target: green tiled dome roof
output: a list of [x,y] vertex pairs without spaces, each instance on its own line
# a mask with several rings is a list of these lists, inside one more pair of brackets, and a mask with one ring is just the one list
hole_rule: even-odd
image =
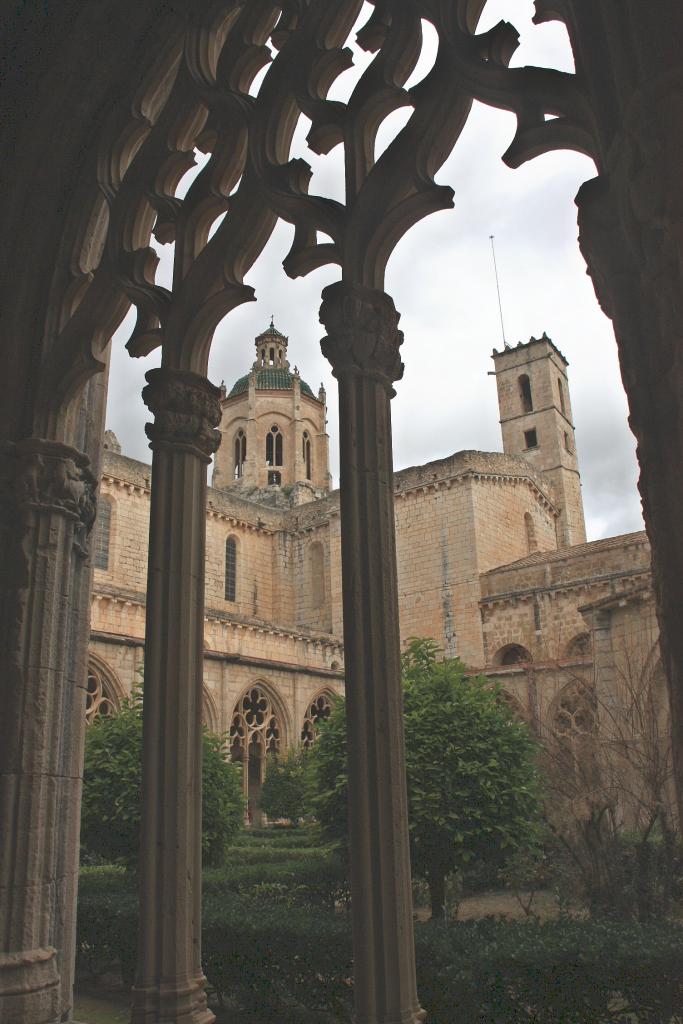
[[[294,375],[287,369],[283,367],[265,367],[255,370],[257,390],[293,390]],[[230,398],[248,391],[250,373],[236,380],[228,396]],[[310,387],[305,381],[300,380],[301,393],[312,398],[316,398]]]

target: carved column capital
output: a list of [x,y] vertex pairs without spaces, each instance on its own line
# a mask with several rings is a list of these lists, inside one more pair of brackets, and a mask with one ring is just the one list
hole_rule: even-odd
[[37,438],[27,438],[19,441],[0,443],[0,508],[7,514],[24,514],[30,510],[59,513],[76,523],[76,543],[84,544],[95,520],[97,482],[91,471],[89,458],[80,451],[59,442]]
[[319,317],[328,334],[321,342],[322,351],[333,367],[334,376],[338,379],[347,374],[372,376],[387,387],[393,395],[392,382],[402,378],[404,368],[398,351],[403,341],[403,334],[397,327],[400,317],[390,296],[378,290],[341,281],[333,284],[323,290]]
[[143,389],[142,397],[155,418],[153,423],[146,425],[146,433],[153,449],[166,445],[185,448],[208,462],[220,445],[221,435],[219,430],[214,429],[221,420],[220,390],[204,377],[189,371],[162,368],[147,371],[146,378],[148,385]]

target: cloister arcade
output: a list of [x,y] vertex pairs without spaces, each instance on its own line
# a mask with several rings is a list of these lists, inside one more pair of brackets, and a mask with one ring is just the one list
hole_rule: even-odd
[[[345,42],[362,8],[361,0],[199,0],[191,5],[165,0],[64,0],[58,5],[5,5],[10,71],[1,100],[7,147],[0,171],[4,316],[0,407],[2,732],[0,752],[0,1017],[11,1024],[51,1024],[71,1014],[90,580],[109,341],[132,302],[138,314],[127,348],[133,357],[161,347],[161,366],[146,375],[153,467],[146,624],[140,956],[133,995],[133,1022],[209,1024],[201,962],[201,723],[206,467],[219,442],[220,391],[205,375],[214,329],[235,307],[254,298],[244,279],[280,217],[296,225],[285,272],[296,277],[330,262],[339,265],[339,280],[322,293],[323,350],[339,383],[344,634],[349,735],[350,846],[357,1020],[366,1024],[406,1024],[423,1020],[415,985],[401,703],[392,483],[391,386],[401,375],[399,313],[383,289],[385,264],[398,240],[418,219],[452,204],[452,190],[433,177],[458,139],[474,98],[515,112],[518,130],[504,158],[512,167],[551,149],[570,147],[590,155],[598,171],[577,195],[581,246],[601,304],[614,323],[641,469],[640,487],[653,555],[663,658],[670,689],[679,802],[683,793],[683,558],[682,181],[683,149],[683,12],[677,0],[648,5],[636,0],[536,0],[537,21],[564,21],[574,51],[576,74],[508,66],[517,35],[509,23],[476,32],[486,0],[377,0],[357,39],[374,57],[346,104],[326,99],[331,83],[353,60]],[[313,122],[307,141],[316,153],[344,147],[346,202],[308,195],[309,169],[289,156],[292,134],[302,112]],[[432,23],[440,39],[437,60],[425,79],[409,92],[403,88],[421,50],[421,18]],[[382,119],[402,105],[411,109],[407,122],[376,162],[373,142]],[[176,242],[172,289],[155,284],[156,242]],[[196,147],[212,154],[182,201],[174,193]],[[249,86],[268,65],[256,97]]]

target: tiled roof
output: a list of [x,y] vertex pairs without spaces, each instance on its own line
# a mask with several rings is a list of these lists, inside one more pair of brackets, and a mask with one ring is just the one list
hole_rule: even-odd
[[[267,367],[256,370],[256,390],[292,390],[294,377],[290,371],[282,367]],[[229,399],[248,390],[250,374],[247,374],[236,381],[228,395]],[[305,381],[301,380],[300,385],[302,393],[310,397],[315,398],[311,388]]]
[[502,570],[526,568],[535,565],[555,562],[588,554],[593,554],[631,544],[647,544],[647,535],[644,530],[561,548],[549,550],[538,551],[513,562],[492,569],[483,574],[493,576]]

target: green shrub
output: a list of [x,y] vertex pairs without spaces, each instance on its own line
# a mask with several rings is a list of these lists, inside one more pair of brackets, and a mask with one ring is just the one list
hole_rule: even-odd
[[307,799],[305,761],[305,751],[289,750],[283,758],[269,759],[267,774],[261,790],[260,807],[270,819],[288,819],[294,828],[307,811]]
[[[588,1024],[683,1024],[683,926],[668,922],[646,924],[591,920],[517,923],[487,919],[476,922],[459,922],[449,927],[429,923],[415,929],[419,995],[432,1024]],[[352,997],[352,961],[349,919],[316,905],[279,904],[271,888],[280,884],[264,870],[260,893],[223,890],[208,877],[204,895],[203,962],[214,999],[230,998],[273,1019],[305,1019],[304,1009],[328,1012],[335,1021],[350,1020]],[[117,869],[96,868],[83,871],[78,909],[78,943],[80,966],[94,968],[119,960],[127,981],[131,982],[137,936],[137,900],[130,876]]]
[[[130,700],[125,700],[117,716],[97,718],[86,732],[81,832],[85,860],[103,858],[131,866],[137,863],[141,814],[142,713],[141,694],[137,691]],[[226,761],[223,739],[205,731],[203,735],[202,788],[202,846],[204,863],[209,865],[221,863],[228,843],[242,825],[244,806],[240,768]]]
[[[442,916],[446,900],[446,878],[454,873],[462,874],[470,863],[477,861],[500,867],[515,850],[536,846],[540,836],[540,791],[536,760],[537,748],[526,725],[515,721],[497,686],[484,677],[467,677],[464,665],[457,659],[437,660],[438,645],[427,639],[412,639],[402,659],[404,694],[408,811],[413,872],[429,884],[433,918]],[[314,809],[325,837],[345,845],[347,834],[346,708],[343,700],[338,700],[309,757]]]
[[[311,905],[332,907],[341,902],[346,902],[349,897],[347,877],[344,865],[338,856],[328,853],[323,855],[293,858],[284,860],[243,862],[229,864],[220,869],[204,871],[204,892],[206,896],[265,894],[267,885],[281,887],[281,891],[288,894],[288,901],[305,902]],[[278,890],[272,889],[272,895]]]

